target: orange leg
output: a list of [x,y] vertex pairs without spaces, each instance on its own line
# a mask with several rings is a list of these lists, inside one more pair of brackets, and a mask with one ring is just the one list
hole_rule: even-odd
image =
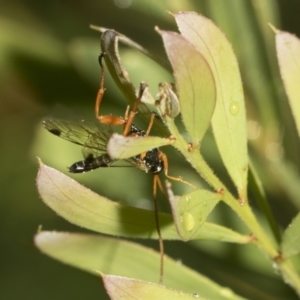
[[[127,136],[130,131],[131,126],[133,122],[138,110],[138,106],[141,102],[142,97],[144,92],[147,87],[147,84],[145,83],[141,83],[140,86],[139,90],[139,94],[135,102],[131,111],[127,110],[126,113],[125,118],[126,122],[124,127],[123,134],[125,136]],[[153,124],[153,121],[152,122]]]
[[[139,94],[135,102],[131,111],[128,106],[124,117],[119,117],[112,115],[106,115],[102,116],[98,113],[100,113],[100,108],[101,102],[105,92],[104,83],[104,68],[102,63],[102,59],[105,55],[105,53],[101,53],[99,56],[99,64],[101,68],[100,81],[100,86],[97,95],[95,105],[95,113],[97,120],[103,123],[114,125],[124,125],[123,134],[125,137],[129,134],[132,124],[136,114],[144,92],[147,87],[147,83],[143,83],[140,85]],[[150,129],[152,126],[153,121],[152,119]]]
[[190,183],[186,181],[184,181],[181,177],[177,177],[171,176],[168,174],[168,160],[166,154],[164,154],[164,153],[160,151],[160,157],[163,161],[164,165],[164,172],[166,177],[170,179],[175,181],[179,181],[192,187],[195,189],[196,189],[196,187]]
[[99,115],[101,102],[105,92],[104,83],[104,68],[102,63],[102,59],[105,55],[105,53],[101,53],[99,56],[99,64],[101,68],[100,81],[100,86],[97,95],[95,105],[95,114],[97,119],[102,123],[104,123],[114,125],[123,125],[126,123],[126,119],[125,121],[124,118],[111,115],[105,115],[103,116]]

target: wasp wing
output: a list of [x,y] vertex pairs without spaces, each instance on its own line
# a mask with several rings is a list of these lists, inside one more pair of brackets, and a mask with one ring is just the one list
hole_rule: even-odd
[[82,152],[85,159],[75,163],[68,170],[73,173],[80,173],[103,167],[107,167],[112,165],[116,167],[126,167],[135,165],[135,161],[133,159],[119,160],[114,160],[109,157],[106,147],[109,139],[113,135],[113,130],[112,126],[108,124],[87,122],[83,120],[78,122],[67,121],[54,119],[44,120],[43,123],[44,127],[51,133],[75,144],[82,146]]
[[113,129],[109,124],[95,123],[82,121],[76,122],[60,120],[51,119],[43,121],[44,127],[51,133],[75,144],[83,146],[83,152],[85,157],[89,156],[88,151],[89,153],[93,152],[93,155],[98,156],[107,152],[106,147],[109,139],[113,133]]

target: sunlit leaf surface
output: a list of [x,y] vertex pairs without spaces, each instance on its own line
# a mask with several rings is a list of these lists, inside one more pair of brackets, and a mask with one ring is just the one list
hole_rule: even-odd
[[197,190],[185,195],[179,196],[172,195],[172,193],[169,189],[169,199],[172,210],[177,231],[180,237],[185,241],[186,241],[192,238],[203,224],[208,216],[216,205],[221,199],[221,195],[219,194],[204,190]]
[[[37,187],[41,197],[45,203],[58,214],[70,222],[82,227],[101,233],[124,237],[147,238],[157,239],[157,234],[154,219],[154,212],[152,211],[131,207],[121,203],[114,202],[93,192],[89,189],[81,185],[72,179],[52,168],[41,164],[37,179]],[[209,223],[205,223],[193,237],[193,239],[209,239],[239,243],[245,243],[249,242],[249,238],[231,230],[221,226]],[[179,239],[171,214],[159,213],[161,231],[164,239]]]
[[281,74],[288,97],[299,135],[300,137],[300,88],[299,84],[300,72],[300,40],[294,35],[287,32],[281,31],[277,31],[276,36],[276,47],[280,70]]
[[216,95],[216,91],[214,79],[210,68],[206,60],[194,45],[187,39],[174,32],[160,31],[159,32],[162,36],[165,48],[170,61],[172,65],[181,108],[182,119],[188,132],[191,137],[194,144],[198,145],[202,139],[208,127],[215,107]]
[[[184,292],[166,288],[162,285],[155,284],[139,280],[121,277],[118,276],[104,275],[103,278],[104,285],[109,295],[112,300],[130,300],[143,299],[147,300],[160,299],[185,300],[191,299],[195,299],[195,295],[200,295],[195,293],[194,295],[182,293]],[[197,296],[198,299],[204,299],[203,297]]]
[[217,102],[212,121],[213,130],[217,145],[223,161],[232,179],[238,190],[239,195],[243,199],[247,199],[247,176],[248,162],[246,132],[246,119],[243,90],[237,61],[230,44],[227,40],[225,36],[215,24],[210,20],[199,14],[187,12],[175,14],[176,21],[182,35],[196,46],[197,50],[203,55],[213,72],[217,90]]
[[300,225],[300,212],[288,227],[285,231],[283,237],[281,248],[282,252],[282,255],[286,258],[296,255],[300,253],[300,229],[299,231]]
[[172,139],[168,139],[156,137],[147,136],[147,137],[134,136],[130,137],[126,137],[118,134],[114,134],[110,139],[107,146],[107,149],[110,156],[115,159],[126,159],[142,153],[149,150],[163,146],[171,144],[173,142]]
[[[35,245],[44,253],[55,259],[83,270],[97,274],[96,271],[106,274],[110,274],[127,277],[135,278],[154,283],[158,283],[159,271],[159,253],[152,250],[131,242],[93,235],[50,232],[39,232],[35,237]],[[220,300],[231,299],[244,299],[234,294],[231,290],[220,286],[209,279],[199,274],[179,263],[165,256],[165,267],[164,284],[166,287],[192,294],[197,293],[208,299]]]

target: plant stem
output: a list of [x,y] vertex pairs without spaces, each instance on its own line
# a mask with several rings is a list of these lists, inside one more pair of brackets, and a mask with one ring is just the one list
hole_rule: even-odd
[[280,253],[259,224],[248,202],[246,202],[242,205],[227,189],[224,184],[220,181],[207,164],[201,155],[199,150],[196,149],[189,151],[187,143],[179,132],[172,119],[166,117],[166,123],[172,135],[176,138],[176,142],[172,145],[175,147],[181,152],[196,170],[208,183],[214,190],[223,194],[222,200],[237,214],[249,229],[253,235],[253,243],[257,245],[270,259],[272,263],[282,274],[284,281],[292,286],[300,296],[300,278],[293,266],[289,261],[285,260],[279,261],[281,260],[275,261],[280,257]]

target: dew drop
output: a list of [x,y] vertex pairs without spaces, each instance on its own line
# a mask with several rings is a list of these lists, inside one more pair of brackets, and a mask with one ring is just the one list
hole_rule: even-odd
[[181,259],[177,259],[179,260],[176,260],[176,265],[178,266],[182,266],[183,264]]
[[188,231],[189,232],[193,230],[195,226],[195,220],[192,214],[185,212],[182,214],[181,215],[181,221],[183,225],[184,230]]
[[234,101],[233,100],[230,104],[229,110],[232,115],[235,116],[239,113],[240,107],[238,103],[239,102]]
[[273,262],[272,265],[273,269],[276,275],[277,273],[277,275],[280,274],[279,268],[277,263],[275,262]]

